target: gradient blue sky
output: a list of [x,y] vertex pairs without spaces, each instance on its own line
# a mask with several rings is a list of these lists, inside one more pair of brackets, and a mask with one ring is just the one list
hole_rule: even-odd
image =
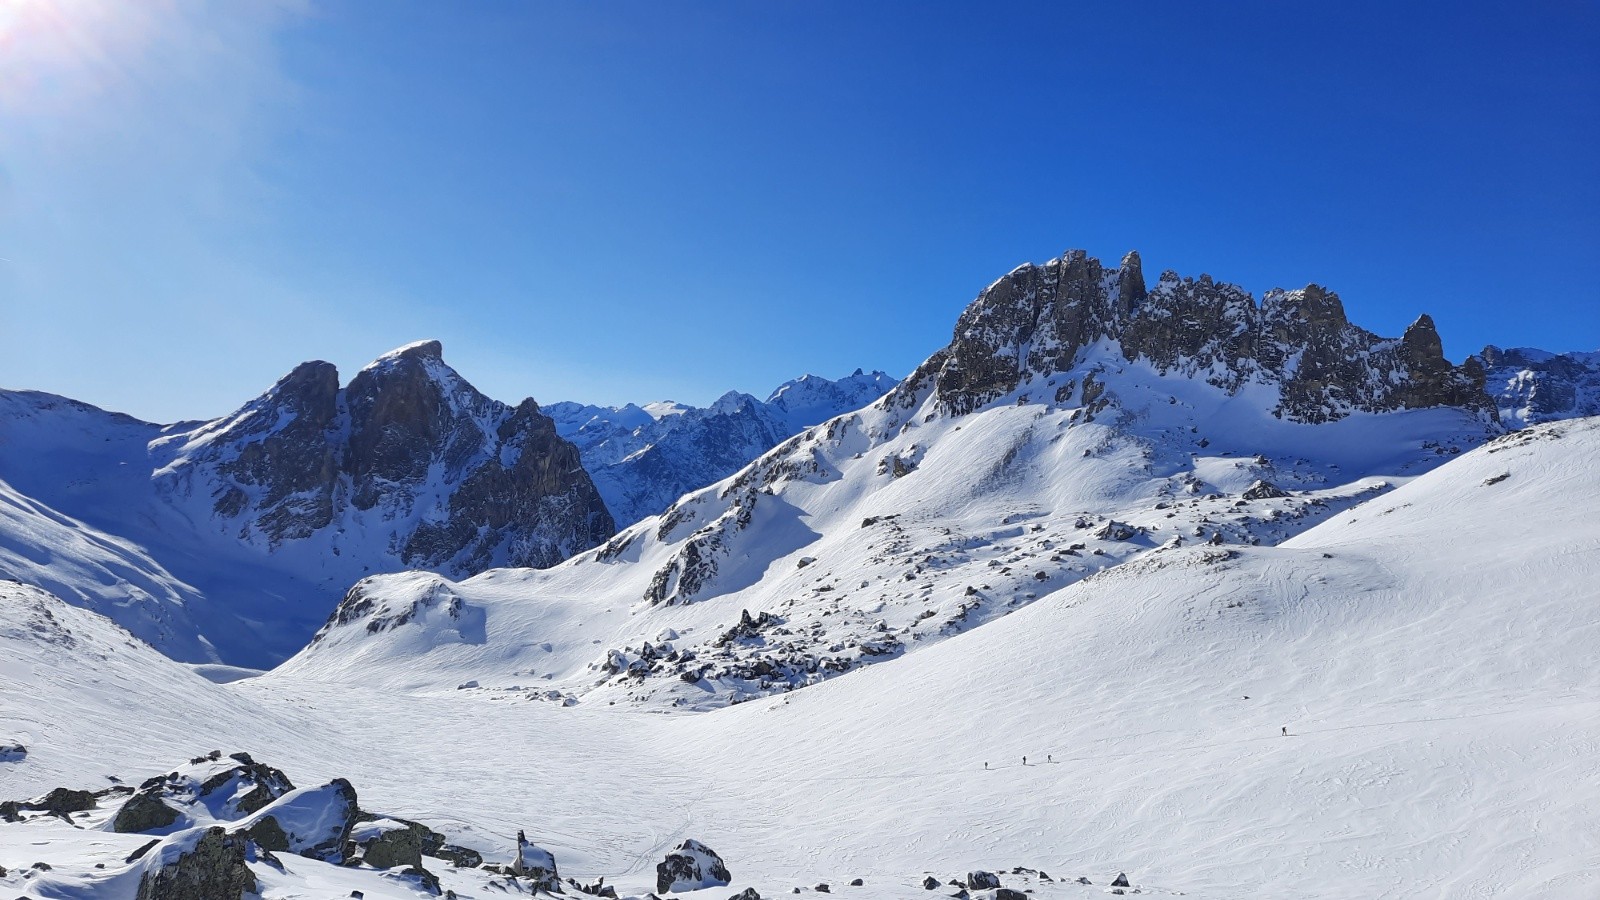
[[860,365],[902,375],[948,339],[956,316],[981,288],[1014,266],[1079,246],[1110,262],[1137,247],[1151,279],[1164,268],[1236,282],[1254,292],[1317,282],[1339,290],[1354,321],[1393,336],[1423,310],[1434,314],[1452,359],[1493,343],[1563,349],[1600,349],[1600,7],[1593,0],[1513,4],[678,2],[448,3],[0,0],[0,386],[44,389],[158,420],[220,415],[262,390],[302,359],[331,359],[347,377],[375,354],[418,338],[442,338],[448,361],[493,397],[614,403],[670,398],[703,404],[729,388],[761,393],[802,371],[838,376]]

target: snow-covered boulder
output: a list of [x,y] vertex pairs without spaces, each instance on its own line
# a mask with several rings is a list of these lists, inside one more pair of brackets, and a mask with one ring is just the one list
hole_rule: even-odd
[[974,890],[986,890],[1000,888],[1000,881],[998,876],[990,872],[983,870],[971,872],[967,875],[966,882],[967,887]]
[[249,841],[243,835],[230,834],[220,825],[181,832],[166,839],[143,857],[144,870],[139,883],[136,900],[237,900],[258,889],[257,879],[248,867]]
[[388,818],[380,818],[360,822],[351,828],[349,838],[358,850],[362,861],[377,868],[391,868],[397,866],[422,866],[421,852],[422,844],[420,836],[408,824]]
[[190,764],[167,774],[149,779],[126,801],[111,822],[111,830],[122,833],[141,833],[168,829],[173,831],[222,822],[231,822],[256,812],[293,790],[294,786],[282,771],[254,761],[248,753],[236,753],[226,757],[215,751],[208,755],[191,760]]
[[337,863],[343,861],[345,843],[349,837],[358,811],[356,792],[349,782],[342,778],[320,787],[294,790],[241,821],[233,830],[247,835],[264,849],[290,852],[311,858]]
[[518,843],[517,857],[510,868],[511,874],[531,879],[536,889],[551,891],[559,888],[560,879],[553,854],[529,841],[524,832],[519,830],[517,839]]
[[730,883],[731,875],[720,857],[710,848],[695,839],[686,839],[657,865],[657,892],[694,890],[704,888],[724,886]]

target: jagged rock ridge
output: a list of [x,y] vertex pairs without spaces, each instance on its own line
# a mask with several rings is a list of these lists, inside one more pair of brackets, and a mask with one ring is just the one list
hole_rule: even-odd
[[611,536],[615,524],[581,464],[576,448],[558,436],[553,422],[531,398],[512,408],[481,394],[444,363],[439,342],[414,343],[377,359],[340,390],[336,368],[325,362],[306,362],[234,414],[170,439],[174,459],[154,475],[158,486],[176,495],[208,497],[219,526],[272,548],[327,532],[335,554],[346,531],[360,525],[384,535],[388,551],[403,565],[465,576],[493,566],[550,566]]
[[1510,427],[1522,427],[1555,420],[1600,415],[1600,352],[1555,354],[1531,348],[1502,349],[1490,344],[1476,357],[1487,371],[1488,389],[1496,404],[1502,421]]
[[1267,292],[1259,306],[1247,291],[1204,275],[1195,280],[1164,271],[1155,287],[1147,290],[1138,253],[1130,251],[1117,269],[1108,269],[1079,249],[1045,264],[1021,266],[987,288],[959,317],[952,343],[929,359],[891,394],[892,401],[909,408],[922,388],[932,384],[945,412],[966,414],[1040,377],[1071,370],[1084,350],[1102,341],[1114,344],[1128,361],[1144,360],[1161,372],[1195,376],[1234,393],[1250,382],[1275,386],[1281,395],[1274,414],[1291,421],[1309,423],[1338,420],[1358,411],[1375,412],[1450,405],[1494,417],[1494,408],[1484,391],[1484,368],[1472,359],[1457,368],[1445,359],[1431,318],[1423,314],[1397,339],[1384,339],[1348,322],[1338,295],[1319,286]]

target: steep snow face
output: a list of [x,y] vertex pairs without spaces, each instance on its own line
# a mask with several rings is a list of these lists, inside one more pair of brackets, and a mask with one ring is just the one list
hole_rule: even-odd
[[[351,582],[373,572],[423,568],[464,576],[496,565],[548,566],[605,540],[615,528],[576,451],[531,400],[512,408],[483,396],[443,362],[438,342],[423,342],[384,355],[339,388],[337,372],[328,363],[308,362],[233,414],[214,421],[160,427],[51,396],[18,392],[0,394],[0,476],[29,501],[0,502],[8,535],[0,540],[0,572],[54,589],[69,600],[95,605],[180,660],[268,667],[300,648]],[[103,597],[119,580],[137,586],[121,609],[109,609]],[[40,547],[45,537],[72,565],[43,567]],[[88,528],[75,543],[48,529],[75,528],[74,519]],[[138,593],[162,599],[162,614]]]
[[647,516],[658,514],[683,495],[727,477],[793,434],[846,412],[862,408],[887,392],[897,382],[882,372],[864,373],[860,370],[836,381],[809,375],[784,383],[763,402],[748,394],[729,392],[705,409],[670,402],[604,408],[567,402],[551,404],[544,409],[555,419],[557,431],[579,448],[584,464],[619,525],[631,524]]
[[1586,416],[1600,415],[1600,352],[1557,354],[1531,348],[1502,349],[1491,345],[1484,348],[1478,359],[1487,371],[1488,390],[1495,400],[1501,420],[1509,427],[1518,428],[1547,421]]
[[[1274,544],[1430,469],[1499,432],[1486,398],[1466,373],[1433,356],[1425,319],[1404,340],[1384,341],[1344,322],[1335,297],[1319,290],[1273,297],[1264,312],[1234,288],[1170,277],[1144,293],[1135,258],[1109,274],[1071,253],[1045,270],[1020,270],[985,292],[963,316],[953,341],[876,404],[799,433],[725,481],[683,497],[659,516],[626,528],[603,547],[542,573],[496,570],[461,583],[435,578],[375,578],[358,584],[311,646],[279,671],[287,677],[378,681],[406,688],[515,692],[564,704],[605,701],[702,710],[787,691],[938,644],[1104,570],[1166,546]],[[379,611],[406,607],[417,590],[444,597],[486,623],[482,641],[462,641],[452,621],[399,621]],[[1081,316],[1122,336],[1085,341]]]
[[[228,618],[225,611],[215,609],[196,589],[173,576],[143,548],[63,514],[34,499],[23,496],[0,481],[0,576],[40,587],[118,622],[143,641],[176,659],[198,662],[217,661],[217,652],[204,633],[223,627]],[[195,615],[212,613],[204,628]],[[243,623],[232,623],[236,631],[243,631]]]
[[780,385],[767,399],[766,404],[783,415],[791,433],[797,433],[809,427],[822,424],[840,414],[865,407],[892,389],[899,382],[880,371],[865,373],[859,367],[853,373],[838,380],[831,380],[808,374]]
[[[841,897],[918,898],[929,873],[941,882],[983,868],[1042,899],[1101,897],[1118,871],[1143,893],[1194,897],[1593,896],[1600,885],[1591,850],[1600,675],[1591,662],[1600,631],[1600,545],[1590,501],[1600,489],[1600,419],[1547,424],[1495,440],[1274,546],[1173,546],[1052,592],[1013,614],[933,646],[796,693],[693,716],[639,715],[622,705],[529,703],[530,692],[463,690],[420,695],[280,673],[223,687],[186,682],[183,670],[130,640],[61,658],[39,628],[0,627],[0,675],[30,678],[30,692],[0,692],[0,738],[26,733],[27,759],[0,765],[6,797],[162,772],[195,746],[241,747],[307,783],[345,776],[379,809],[443,825],[494,862],[509,862],[522,827],[572,876],[639,897],[655,887],[661,855],[690,839],[715,849],[733,875],[726,895],[751,886],[767,897],[827,881]],[[42,883],[110,899],[124,857],[144,840],[40,820],[0,827],[0,859],[21,892]],[[284,854],[282,868],[257,867],[270,895],[408,896],[369,869],[338,869]],[[29,883],[14,874],[37,859],[56,868]],[[1046,869],[1054,881],[1011,879],[1015,865]],[[458,893],[474,870],[444,871]],[[0,621],[15,625],[17,608],[0,603]]]

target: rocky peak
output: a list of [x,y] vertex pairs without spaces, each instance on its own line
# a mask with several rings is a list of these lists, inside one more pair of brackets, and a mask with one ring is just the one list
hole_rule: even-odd
[[[548,566],[603,541],[614,531],[613,522],[571,445],[557,435],[553,421],[529,398],[514,408],[485,397],[444,363],[439,341],[421,341],[390,352],[362,369],[341,391],[335,367],[325,362],[305,363],[232,416],[196,428],[155,480],[179,495],[209,490],[220,524],[245,536],[260,535],[270,552],[288,541],[319,540],[341,554],[341,543],[363,544],[355,531],[382,531],[357,552],[378,555],[367,568],[421,567],[463,576],[494,565]],[[368,513],[358,521],[344,521],[350,512]]]
[[1144,360],[1164,372],[1192,375],[1232,392],[1251,381],[1278,386],[1282,398],[1276,414],[1298,422],[1330,421],[1355,412],[1445,405],[1461,407],[1493,417],[1479,366],[1454,367],[1445,359],[1431,320],[1424,316],[1400,340],[1384,339],[1349,323],[1338,295],[1315,283],[1298,290],[1269,292],[1258,306],[1249,292],[1203,274],[1196,280],[1165,271],[1154,289],[1146,291],[1139,254],[1131,251],[1113,271],[1080,250],[1070,250],[1046,264],[1020,266],[983,291],[961,315],[951,344],[928,360],[884,401],[907,408],[931,385],[943,410],[959,416],[996,400],[1032,380],[1073,369],[1089,346],[1108,341],[1127,361]]
[[1134,308],[1143,302],[1147,295],[1140,255],[1136,250],[1130,250],[1122,259],[1118,272],[1118,286],[1119,312],[1124,315],[1130,314]]
[[[345,391],[351,427],[347,468],[355,478],[394,483],[412,483],[427,476],[431,466],[441,461],[455,474],[470,462],[487,437],[483,424],[504,411],[504,406],[482,395],[443,362],[439,341],[417,342],[386,355],[358,372]],[[370,492],[356,498],[357,506],[369,509],[378,499]]]
[[1531,348],[1500,348],[1489,344],[1479,355],[1468,360],[1468,364],[1480,364],[1485,370],[1486,382],[1504,423],[1512,427],[1522,427],[1552,420],[1600,414],[1600,352],[1575,352],[1558,354]]

